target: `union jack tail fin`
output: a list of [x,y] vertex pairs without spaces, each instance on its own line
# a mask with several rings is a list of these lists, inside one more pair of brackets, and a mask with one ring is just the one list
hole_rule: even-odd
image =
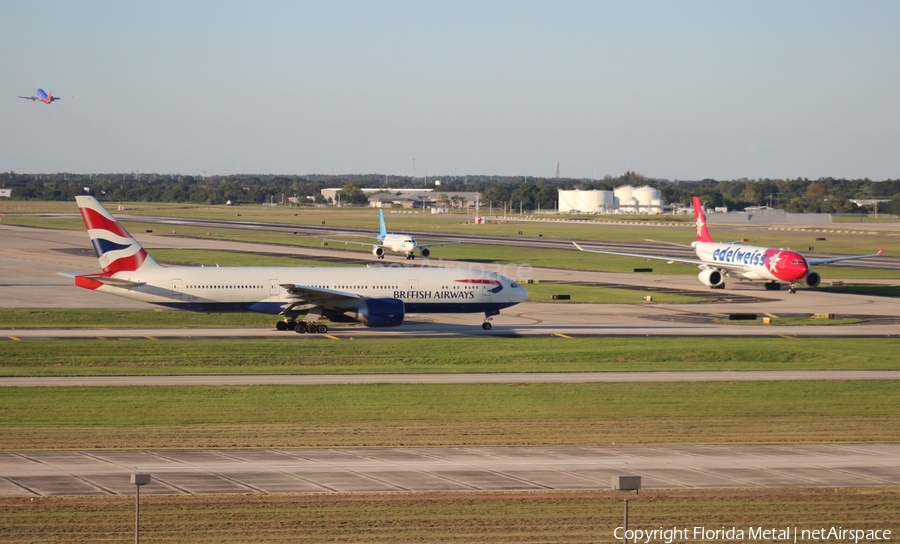
[[143,268],[160,266],[107,210],[92,196],[76,196],[76,202],[102,269],[104,273],[111,274],[118,272],[132,272]]
[[706,219],[700,198],[694,195],[693,199],[693,203],[696,231],[697,241],[702,242],[714,242],[708,231]]

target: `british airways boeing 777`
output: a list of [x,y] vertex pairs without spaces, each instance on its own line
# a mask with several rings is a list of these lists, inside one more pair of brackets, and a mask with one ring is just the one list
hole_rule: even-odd
[[526,299],[528,293],[513,280],[498,274],[470,268],[395,267],[193,267],[179,266],[165,267],[157,263],[108,211],[93,196],[77,196],[76,201],[103,272],[73,276],[76,286],[167,307],[209,313],[232,312],[257,312],[283,316],[276,325],[279,330],[325,333],[328,327],[319,320],[363,322],[368,327],[389,327],[401,325],[407,313],[484,313],[482,328],[491,329],[491,316]]

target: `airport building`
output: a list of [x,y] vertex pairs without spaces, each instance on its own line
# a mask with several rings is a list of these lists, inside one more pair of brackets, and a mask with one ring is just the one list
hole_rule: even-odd
[[477,192],[461,192],[422,190],[410,192],[397,192],[393,191],[377,193],[368,198],[371,207],[388,208],[396,207],[401,208],[452,208],[463,209],[474,208],[481,194]]
[[[411,193],[426,192],[433,191],[433,189],[410,188],[400,189],[368,188],[362,188],[361,191],[365,194],[369,195],[386,191],[396,194]],[[337,195],[343,188],[327,188],[320,191],[320,192],[326,201],[337,202]]]
[[576,190],[567,191],[559,189],[558,208],[559,213],[618,214],[659,214],[664,213],[665,209],[659,190],[648,186],[636,188],[629,186],[623,186],[611,191],[590,190],[586,191]]

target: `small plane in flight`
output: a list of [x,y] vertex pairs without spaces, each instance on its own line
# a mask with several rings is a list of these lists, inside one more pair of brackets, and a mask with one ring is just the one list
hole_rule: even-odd
[[405,254],[407,260],[415,259],[415,252],[418,248],[420,255],[424,258],[428,258],[431,253],[429,248],[435,246],[457,244],[462,242],[448,242],[440,243],[418,244],[414,237],[408,234],[395,234],[387,232],[383,215],[383,210],[379,209],[380,232],[376,238],[377,244],[341,240],[325,239],[326,242],[338,242],[346,244],[353,244],[367,246],[371,246],[373,255],[380,259],[384,259],[385,251],[386,250]]
[[299,333],[325,333],[329,328],[319,320],[329,319],[333,322],[360,322],[369,327],[394,327],[402,324],[407,313],[484,313],[483,329],[490,330],[491,318],[503,309],[525,301],[528,292],[510,278],[491,272],[471,268],[395,267],[221,267],[163,266],[157,263],[109,212],[92,196],[74,197],[103,271],[89,274],[62,274],[74,278],[75,286],[171,308],[209,313],[248,312],[276,314],[283,318],[275,324],[278,330],[293,330]]
[[48,95],[43,89],[39,88],[37,90],[37,95],[30,96],[17,96],[23,99],[28,99],[32,101],[40,101],[46,104],[50,104],[54,101],[62,99],[59,97],[54,97],[52,94],[52,90]]
[[874,254],[835,257],[816,259],[807,259],[797,252],[783,249],[767,248],[731,243],[715,243],[708,232],[705,215],[699,197],[693,196],[693,205],[697,239],[691,245],[697,255],[697,259],[690,259],[668,256],[652,255],[585,249],[573,242],[577,249],[587,252],[663,260],[670,262],[679,262],[698,265],[701,270],[698,277],[703,284],[715,289],[723,289],[725,276],[752,281],[765,281],[765,290],[780,290],[782,283],[788,283],[791,294],[795,293],[798,284],[813,288],[817,287],[821,281],[821,276],[809,267],[840,261],[862,259],[881,256],[883,248]]

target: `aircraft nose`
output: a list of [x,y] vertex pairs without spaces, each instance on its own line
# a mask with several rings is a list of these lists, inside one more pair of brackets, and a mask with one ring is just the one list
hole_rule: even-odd
[[798,254],[793,254],[790,259],[785,265],[784,269],[789,281],[795,281],[804,278],[809,273],[809,268],[805,258]]
[[521,302],[526,301],[529,295],[527,291],[520,286],[515,290],[514,298],[516,299],[516,302]]

